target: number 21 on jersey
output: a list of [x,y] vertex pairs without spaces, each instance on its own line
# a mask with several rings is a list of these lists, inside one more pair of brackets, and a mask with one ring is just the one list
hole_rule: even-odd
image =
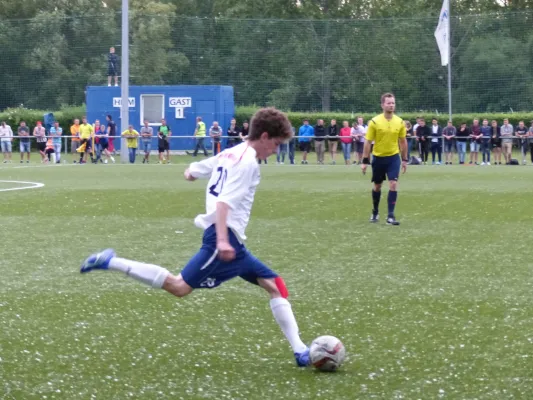
[[216,197],[218,197],[221,192],[223,188],[224,182],[226,181],[227,177],[227,169],[226,169],[221,166],[217,167],[218,177],[215,184],[214,184],[209,187],[209,192]]

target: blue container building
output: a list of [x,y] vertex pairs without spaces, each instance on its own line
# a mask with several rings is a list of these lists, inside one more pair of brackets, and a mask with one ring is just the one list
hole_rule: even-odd
[[[150,125],[154,130],[154,137],[152,141],[152,151],[157,149],[157,130],[164,118],[172,131],[172,137],[193,136],[196,125],[196,117],[200,116],[206,125],[207,134],[206,147],[211,149],[211,143],[208,132],[213,121],[218,121],[223,131],[224,135],[234,115],[234,92],[232,86],[210,86],[177,85],[173,86],[129,86],[129,122],[138,132],[143,125],[144,119],[148,119]],[[91,124],[98,119],[101,123],[105,123],[105,119],[108,114],[112,116],[117,125],[117,132],[119,136],[121,126],[120,122],[121,92],[120,87],[97,86],[88,86],[86,92],[87,118]],[[171,150],[190,150],[194,148],[195,143],[194,139],[171,139],[170,144]],[[120,140],[114,140],[115,148],[120,150]]]

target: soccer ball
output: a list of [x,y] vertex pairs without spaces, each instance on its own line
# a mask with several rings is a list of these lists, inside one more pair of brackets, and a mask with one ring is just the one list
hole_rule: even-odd
[[339,368],[345,359],[345,348],[342,342],[337,338],[333,336],[329,336],[320,336],[313,341],[310,347],[310,356],[311,364],[316,368],[321,371],[333,372]]

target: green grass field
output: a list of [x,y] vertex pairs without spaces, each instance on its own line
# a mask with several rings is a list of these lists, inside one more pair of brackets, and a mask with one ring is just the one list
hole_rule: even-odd
[[330,333],[343,340],[349,357],[339,373],[326,374],[295,367],[291,351],[271,314],[267,296],[258,288],[236,279],[216,289],[198,291],[183,300],[144,286],[117,273],[102,272],[79,275],[79,264],[90,252],[112,246],[121,256],[158,264],[177,272],[199,247],[202,232],[193,225],[193,218],[204,210],[204,182],[186,183],[181,177],[189,158],[176,156],[174,165],[9,165],[0,168],[0,180],[42,182],[43,188],[15,191],[3,191],[23,184],[0,182],[3,254],[0,260],[0,399],[395,399],[531,399],[533,387],[533,245],[531,241],[532,167],[415,166],[401,178],[397,214],[401,227],[385,226],[386,199],[382,199],[382,222],[375,226],[368,223],[371,208],[369,176],[362,176],[358,167],[332,166],[262,166],[262,178],[248,230],[248,248],[284,277],[304,341]]

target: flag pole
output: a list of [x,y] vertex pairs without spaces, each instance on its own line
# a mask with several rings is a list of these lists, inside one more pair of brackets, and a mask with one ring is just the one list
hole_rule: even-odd
[[[122,52],[121,57],[121,116],[120,131],[118,135],[127,130],[129,125],[129,0],[122,0],[122,39],[121,48]],[[121,142],[121,147],[120,154],[122,163],[126,163],[128,160],[128,155],[127,142],[125,138],[120,138]]]
[[451,66],[451,13],[450,15],[451,9],[451,4],[452,0],[450,0],[448,4],[448,21],[447,26],[448,48],[448,90],[449,112],[449,120],[452,121],[452,89]]

